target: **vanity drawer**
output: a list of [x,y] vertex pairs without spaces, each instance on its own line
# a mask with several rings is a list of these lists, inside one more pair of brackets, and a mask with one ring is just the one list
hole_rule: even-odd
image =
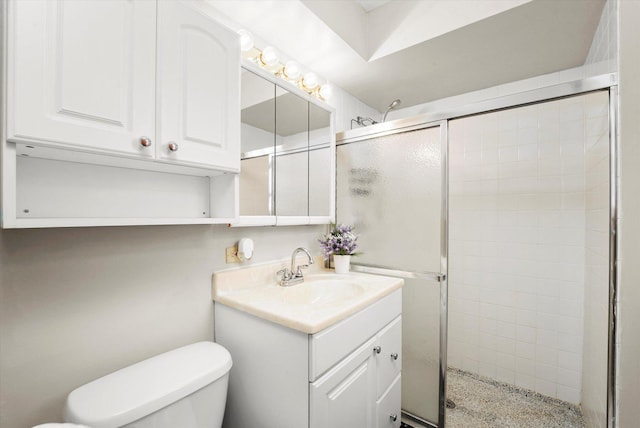
[[378,345],[381,352],[376,354],[377,372],[377,391],[378,397],[383,394],[401,371],[402,363],[402,320],[400,315],[390,324],[381,331],[378,336]]
[[388,324],[400,315],[402,306],[402,290],[399,289],[359,312],[340,322],[318,333],[309,336],[309,380],[312,382],[366,341],[375,335]]
[[401,424],[401,376],[399,373],[390,387],[376,403],[376,428],[398,428]]

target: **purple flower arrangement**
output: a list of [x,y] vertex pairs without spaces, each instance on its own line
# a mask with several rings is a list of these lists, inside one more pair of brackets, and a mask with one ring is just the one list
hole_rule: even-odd
[[356,251],[358,246],[357,241],[358,237],[353,232],[353,226],[349,225],[338,225],[332,224],[330,232],[318,240],[321,248],[324,254],[327,258],[332,255],[356,255]]

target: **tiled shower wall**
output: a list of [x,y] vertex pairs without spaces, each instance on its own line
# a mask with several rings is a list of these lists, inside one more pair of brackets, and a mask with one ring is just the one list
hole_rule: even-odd
[[575,403],[581,400],[584,305],[585,239],[585,136],[601,131],[587,100],[597,94],[571,98],[450,121],[449,296],[449,365]]
[[618,45],[618,23],[617,16],[618,0],[607,0],[603,8],[599,23],[593,38],[585,63],[586,69],[592,69],[597,73],[612,72],[617,71]]

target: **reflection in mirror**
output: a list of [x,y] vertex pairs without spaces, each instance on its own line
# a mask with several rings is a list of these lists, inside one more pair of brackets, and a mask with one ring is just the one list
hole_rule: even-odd
[[241,161],[239,210],[241,216],[265,216],[274,215],[274,198],[273,191],[275,132],[275,84],[247,70],[242,69],[241,112]]
[[275,186],[276,216],[308,216],[308,178],[309,174],[308,141],[308,102],[302,98],[280,87],[276,87],[276,160],[275,165],[276,175]]
[[331,152],[330,148],[331,138],[331,113],[312,103],[309,103],[309,216],[327,216],[331,215],[330,210],[331,203],[330,199],[331,195],[330,189],[332,180],[331,171]]

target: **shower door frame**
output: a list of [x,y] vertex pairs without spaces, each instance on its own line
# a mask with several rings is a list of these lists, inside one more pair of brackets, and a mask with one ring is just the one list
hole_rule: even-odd
[[[441,266],[444,276],[441,280],[440,317],[439,406],[438,427],[445,428],[446,403],[447,335],[448,277],[447,265],[448,257],[448,201],[449,197],[448,180],[448,124],[450,120],[555,100],[607,89],[609,96],[609,273],[608,332],[607,395],[607,428],[617,428],[615,412],[617,402],[616,389],[616,376],[618,332],[617,327],[618,299],[617,244],[619,193],[617,176],[618,172],[618,80],[617,73],[609,73],[583,79],[505,95],[434,112],[342,132],[336,135],[337,145],[441,125],[441,136],[443,140],[442,165],[443,176]],[[391,271],[364,266],[353,270],[390,275]],[[406,414],[410,419],[414,419],[418,422],[432,424],[419,418]],[[399,276],[412,274],[408,272],[397,272]]]
[[[439,339],[439,362],[438,366],[439,378],[439,388],[438,425],[434,425],[430,422],[418,416],[402,410],[403,416],[425,425],[435,428],[439,426],[444,427],[445,419],[446,395],[442,393],[446,390],[446,364],[442,363],[447,361],[447,342],[448,274],[448,120],[442,119],[434,121],[422,121],[418,123],[408,123],[404,125],[405,119],[388,123],[391,127],[379,125],[387,125],[387,123],[382,123],[373,127],[361,128],[342,133],[338,133],[336,137],[336,152],[338,146],[385,136],[407,132],[435,128],[439,128],[440,136],[441,187],[440,246],[440,272],[420,272],[400,270],[388,267],[358,264],[352,262],[351,267],[352,271],[390,276],[409,279],[421,279],[438,282],[440,286]],[[350,135],[362,129],[374,131],[358,135]],[[337,190],[336,192],[336,216],[337,220]],[[413,122],[413,118],[405,120],[407,122]]]

